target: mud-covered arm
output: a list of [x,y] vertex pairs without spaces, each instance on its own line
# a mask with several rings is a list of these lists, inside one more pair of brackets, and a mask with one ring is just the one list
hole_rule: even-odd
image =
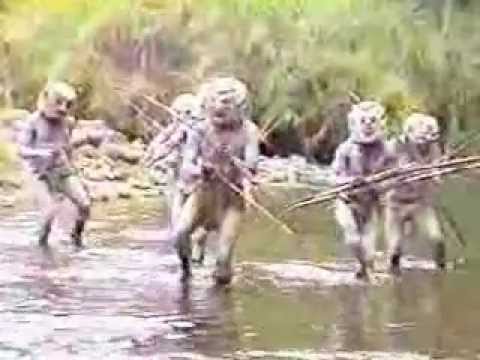
[[244,165],[246,169],[247,174],[244,174],[244,177],[242,181],[242,185],[246,194],[252,194],[253,188],[256,183],[255,176],[257,173],[257,169],[260,151],[259,147],[260,133],[259,128],[251,121],[246,122],[246,128],[247,136],[244,154]]
[[[401,172],[403,167],[407,167],[413,165],[404,151],[403,144],[398,138],[394,138],[386,141],[385,148],[383,166],[378,172],[382,172],[386,171],[393,172],[393,174],[397,174]],[[397,179],[392,181],[382,181],[373,185],[374,189],[380,193],[383,193],[389,190],[397,184]]]
[[260,150],[259,149],[259,143],[260,135],[259,130],[253,122],[249,121],[247,124],[247,142],[245,148],[245,153],[244,158],[245,164],[252,175],[256,174],[259,157]]
[[74,149],[84,145],[86,141],[82,141],[79,145],[78,142],[74,141],[73,136],[74,130],[78,123],[76,118],[72,116],[69,116],[65,118],[68,134],[68,139],[67,144],[65,144],[62,148],[58,149],[61,152],[57,155],[63,156],[63,154],[66,158],[65,159],[66,162],[70,161]]
[[[350,147],[345,143],[340,145],[337,149],[333,163],[332,162],[333,184],[335,185],[354,184],[352,183],[357,182],[364,181],[359,177],[353,175],[351,168],[351,164]],[[349,203],[356,200],[355,195],[349,192],[343,192],[338,194],[338,198],[342,200],[347,203]]]
[[334,159],[331,166],[333,175],[333,183],[336,185],[340,185],[352,182],[357,178],[351,174],[350,165],[351,158],[348,152],[348,148],[345,144],[341,144],[337,149]]
[[[187,135],[186,130],[175,122],[166,127],[166,128],[153,139],[148,148],[143,159],[144,164],[151,166],[157,162],[166,161],[170,158],[172,158],[171,154],[181,146],[186,140]],[[165,164],[169,166],[173,164]]]
[[394,138],[388,142],[386,147],[387,151],[387,159],[390,161],[391,165],[390,167],[394,167],[400,171],[403,169],[411,167],[417,165],[411,158],[406,144],[406,140],[402,138]]
[[34,124],[32,118],[31,120],[27,120],[27,122],[20,132],[18,139],[18,152],[21,158],[25,158],[40,157],[51,156],[51,150],[49,149],[36,148],[36,132]]
[[[434,163],[439,162],[443,160],[443,153],[441,148],[439,144],[438,143],[434,143],[433,145],[432,143],[431,156],[431,162]],[[437,175],[432,178],[434,185],[439,186],[442,182],[442,177],[439,175]]]
[[395,169],[398,167],[400,159],[398,155],[399,153],[398,143],[396,139],[392,139],[388,141],[387,140],[385,147],[385,163],[384,165],[385,169]]
[[443,159],[443,153],[441,148],[439,144],[437,143],[433,143],[432,146],[431,156],[432,162],[437,162]]
[[202,135],[199,131],[191,131],[187,132],[187,136],[186,141],[182,153],[182,159],[181,172],[188,177],[193,176],[201,176],[204,164],[202,163],[201,154],[201,147],[200,147]]

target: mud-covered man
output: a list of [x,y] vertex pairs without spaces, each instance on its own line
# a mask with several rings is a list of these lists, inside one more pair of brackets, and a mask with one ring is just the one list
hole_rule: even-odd
[[187,140],[188,131],[192,131],[199,121],[204,120],[199,97],[190,93],[185,93],[176,97],[173,101],[170,107],[172,112],[169,125],[156,136],[151,142],[147,150],[143,160],[143,164],[148,167],[156,168],[166,173],[167,177],[167,197],[170,214],[170,225],[177,216],[182,201],[179,197],[177,184],[183,149]]
[[373,269],[380,212],[381,214],[380,189],[373,185],[365,183],[365,178],[368,176],[393,166],[394,159],[386,144],[383,133],[381,121],[384,116],[384,109],[380,104],[370,101],[365,101],[353,106],[348,116],[349,138],[338,147],[333,164],[333,169],[336,184],[356,183],[365,186],[362,190],[353,194],[341,194],[337,200],[335,213],[337,221],[342,229],[346,243],[359,263],[360,267],[356,274],[356,278],[368,279],[369,274]]
[[[178,186],[179,178],[179,170],[182,159],[183,149],[186,143],[188,132],[192,131],[204,117],[199,96],[189,93],[185,93],[176,97],[170,106],[171,112],[170,124],[154,138],[147,149],[142,163],[147,167],[154,168],[160,170],[166,174],[167,182],[165,194],[169,211],[169,227],[168,231],[171,231],[176,220],[186,199],[186,195],[181,190]],[[203,263],[205,251],[205,244],[208,233],[204,228],[200,227],[192,234],[195,251],[193,260],[199,263]]]
[[24,161],[24,163],[34,182],[34,190],[38,201],[41,205],[41,219],[39,239],[39,244],[46,246],[59,201],[66,196],[76,207],[76,217],[71,235],[73,243],[78,246],[82,246],[82,236],[86,222],[90,213],[91,200],[82,182],[72,164],[72,149],[71,138],[74,122],[68,115],[76,99],[75,90],[69,85],[63,82],[49,82],[41,92],[38,98],[36,111],[28,118],[19,138],[19,152]]
[[[403,251],[404,243],[420,234],[420,230],[424,228],[424,232],[433,245],[433,255],[436,265],[441,269],[445,268],[445,247],[440,224],[434,206],[435,199],[439,185],[439,178],[435,178],[415,182],[398,184],[387,194],[386,217],[386,223],[385,228],[391,269],[393,273],[400,274],[400,261]],[[439,126],[436,118],[420,113],[414,113],[407,118],[404,123],[402,136],[391,141],[390,145],[397,160],[397,166],[401,168],[419,165],[427,165],[439,160],[443,156],[439,142],[440,138]]]
[[181,190],[186,197],[179,216],[174,225],[173,238],[182,266],[183,277],[188,278],[191,274],[191,249],[190,236],[193,230],[199,226],[218,231],[219,235],[214,277],[219,285],[231,282],[233,271],[232,267],[235,243],[239,235],[241,222],[245,209],[243,190],[255,173],[258,156],[258,134],[256,126],[250,121],[246,113],[247,87],[241,82],[231,77],[216,77],[203,84],[199,92],[206,118],[197,126],[195,131],[189,132],[180,173],[180,182]]

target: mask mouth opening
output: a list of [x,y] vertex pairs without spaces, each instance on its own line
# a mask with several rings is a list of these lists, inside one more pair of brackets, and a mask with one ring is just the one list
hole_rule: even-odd
[[238,115],[235,110],[229,107],[220,107],[222,108],[215,109],[211,114],[212,120],[217,123],[224,123],[233,124],[239,121]]
[[59,117],[63,117],[67,115],[67,112],[64,110],[60,109],[56,111],[56,113]]
[[422,138],[425,143],[433,143],[438,141],[440,137],[439,134],[427,134],[422,137]]
[[215,117],[217,119],[226,119],[228,115],[228,111],[226,109],[222,108],[220,109],[216,109],[213,113],[213,117]]
[[363,130],[363,134],[367,136],[372,136],[376,134],[376,129],[372,127],[368,127],[370,128],[364,128]]
[[48,109],[48,108],[40,111],[43,116],[47,119],[49,120],[56,121],[66,117],[67,114],[66,111],[57,109]]
[[190,122],[195,123],[200,121],[203,119],[199,116],[195,116],[193,115],[191,116],[190,116],[186,119]]
[[440,136],[439,132],[438,132],[424,131],[426,132],[422,132],[415,134],[413,134],[412,139],[415,142],[421,144],[426,144],[433,143],[439,141],[440,137]]

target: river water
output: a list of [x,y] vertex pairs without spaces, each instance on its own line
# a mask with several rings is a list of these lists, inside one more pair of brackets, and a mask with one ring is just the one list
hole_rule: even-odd
[[[171,245],[160,239],[159,233],[165,218],[165,209],[159,199],[150,199],[141,204],[123,200],[113,204],[96,206],[88,228],[86,248],[78,252],[59,236],[55,236],[48,251],[38,248],[35,243],[36,213],[29,204],[0,210],[0,359],[366,359],[384,359],[471,358],[480,357],[480,289],[477,284],[480,271],[480,247],[475,243],[478,229],[478,188],[463,184],[451,189],[442,202],[462,215],[458,222],[468,242],[467,263],[441,274],[433,271],[430,261],[414,259],[406,262],[407,269],[397,281],[380,271],[371,285],[366,285],[353,279],[353,265],[340,241],[329,209],[308,208],[289,215],[288,222],[299,231],[294,237],[287,235],[252,210],[237,248],[236,279],[229,288],[216,288],[211,279],[211,257],[205,266],[195,268],[192,282],[182,285],[179,281],[179,267]],[[450,259],[466,255],[449,235]],[[287,194],[275,201],[285,203],[295,196]],[[414,248],[417,255],[425,252],[420,242]],[[216,245],[211,240],[210,251]]]

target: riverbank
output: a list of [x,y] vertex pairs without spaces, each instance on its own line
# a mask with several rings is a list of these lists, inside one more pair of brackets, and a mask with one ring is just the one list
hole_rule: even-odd
[[[140,139],[129,141],[123,134],[108,127],[103,120],[83,120],[78,122],[73,134],[73,141],[78,143],[78,147],[74,153],[74,164],[77,170],[84,180],[95,202],[107,202],[119,199],[137,199],[155,197],[162,194],[167,183],[166,175],[160,171],[142,168],[140,161],[147,147]],[[329,175],[329,168],[309,163],[303,156],[293,155],[288,157],[269,157],[261,156],[259,162],[258,182],[265,186],[292,188],[317,188],[327,184]],[[21,198],[25,197],[26,175],[22,170],[20,160],[15,153],[15,139],[22,126],[22,120],[2,121],[2,129],[0,133],[0,143],[5,145],[8,150],[8,163],[4,165],[0,174],[0,207],[13,207]]]

